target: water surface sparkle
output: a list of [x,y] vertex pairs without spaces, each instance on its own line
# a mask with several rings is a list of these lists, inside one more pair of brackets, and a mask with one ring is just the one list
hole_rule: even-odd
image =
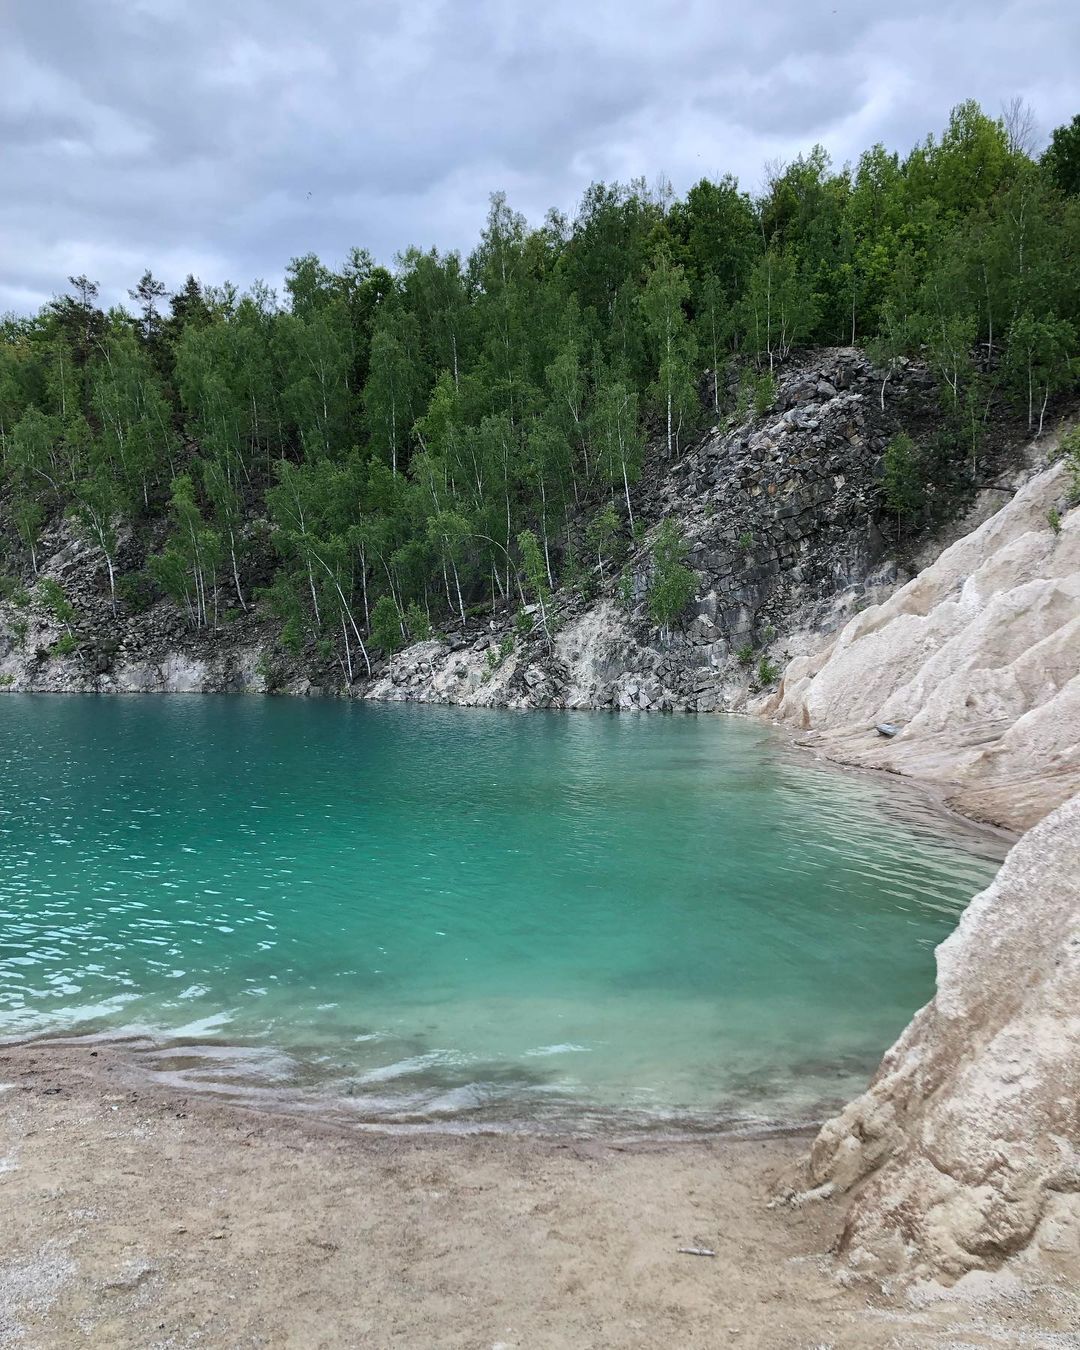
[[853,1092],[933,986],[932,947],[950,931],[963,904],[991,878],[1003,851],[995,839],[943,825],[890,782],[842,774],[790,754],[770,729],[742,719],[546,714],[271,699],[5,696],[0,702],[0,1037],[99,1032],[150,1037],[158,1070],[217,1090],[313,1094],[369,1120],[487,1122],[617,1119],[659,1123],[809,1119]]

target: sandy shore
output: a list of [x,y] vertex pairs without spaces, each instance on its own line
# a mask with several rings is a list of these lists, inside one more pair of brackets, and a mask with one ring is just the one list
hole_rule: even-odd
[[[903,1294],[839,1272],[826,1255],[842,1218],[836,1205],[768,1209],[770,1195],[791,1173],[806,1139],[710,1139],[622,1146],[600,1141],[497,1136],[385,1135],[231,1106],[153,1085],[116,1048],[39,1044],[0,1051],[0,1347],[502,1347],[693,1347],[832,1348],[1079,1345],[1080,1305],[1049,1277],[982,1276],[947,1297]],[[709,1247],[716,1257],[679,1254],[679,1247]]]

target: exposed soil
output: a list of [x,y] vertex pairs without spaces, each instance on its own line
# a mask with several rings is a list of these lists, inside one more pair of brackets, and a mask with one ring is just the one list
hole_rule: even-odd
[[[494,1135],[383,1134],[232,1106],[149,1084],[117,1047],[41,1043],[0,1049],[0,1346],[25,1347],[481,1347],[485,1350],[611,1347],[759,1347],[776,1350],[1080,1345],[1080,1303],[1047,1272],[1016,1270],[966,1279],[952,1289],[885,1290],[834,1265],[827,1253],[840,1227],[842,1209],[830,1203],[768,1208],[807,1147],[806,1138],[743,1139],[728,1137],[622,1146],[610,1140]],[[679,1247],[710,1248],[716,1256],[680,1254]]]

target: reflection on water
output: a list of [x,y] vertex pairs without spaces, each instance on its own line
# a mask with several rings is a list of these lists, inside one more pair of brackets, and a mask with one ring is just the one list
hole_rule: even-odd
[[292,1093],[365,1119],[558,1122],[610,1113],[625,1121],[807,1119],[854,1090],[932,986],[932,949],[1001,860],[999,841],[941,822],[893,783],[842,774],[791,755],[769,729],[737,719],[534,714],[256,699],[112,699],[6,696],[0,706],[0,1037],[79,1032],[145,1036],[155,1071],[220,1092]]

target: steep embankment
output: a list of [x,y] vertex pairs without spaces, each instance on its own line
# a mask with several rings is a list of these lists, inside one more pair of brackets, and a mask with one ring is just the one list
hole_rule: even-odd
[[1080,1279],[1080,795],[1051,813],[1012,849],[994,883],[970,903],[955,933],[938,948],[937,992],[886,1055],[869,1089],[822,1129],[810,1158],[811,1182],[832,1192],[857,1187],[841,1240],[841,1252],[862,1267],[957,1277],[974,1268],[995,1267],[1026,1246],[1059,1271]]
[[[591,598],[556,596],[557,627],[552,650],[536,636],[522,641],[507,626],[421,644],[401,654],[369,691],[372,698],[492,706],[595,708],[709,712],[741,706],[756,679],[762,657],[780,661],[792,630],[834,628],[860,602],[886,594],[897,578],[882,527],[881,458],[889,436],[902,427],[920,425],[934,415],[937,397],[926,369],[911,366],[896,374],[883,396],[881,376],[861,352],[848,348],[814,352],[794,361],[780,374],[774,407],[730,426],[713,428],[682,460],[667,464],[657,452],[636,497],[639,537],[616,569],[597,569]],[[652,572],[652,527],[669,516],[677,521],[686,542],[686,558],[694,573],[694,596],[685,621],[665,631],[649,619],[645,602]]]
[[[580,587],[559,590],[553,603],[557,629],[553,651],[540,631],[518,634],[512,611],[449,624],[446,637],[413,646],[375,670],[375,681],[346,683],[344,668],[310,649],[292,656],[277,645],[278,621],[224,610],[216,629],[193,631],[172,601],[160,599],[141,611],[125,586],[113,607],[103,558],[60,523],[42,540],[43,574],[58,581],[73,604],[70,637],[28,577],[23,607],[0,601],[0,677],[10,689],[99,692],[261,690],[475,704],[710,711],[740,703],[752,682],[752,672],[736,659],[741,650],[756,669],[763,654],[779,660],[791,629],[834,625],[861,597],[879,595],[895,578],[882,513],[882,455],[888,438],[899,429],[935,425],[938,397],[927,369],[911,364],[894,373],[882,394],[882,376],[856,348],[816,351],[792,360],[779,372],[773,405],[716,427],[682,457],[670,463],[656,443],[634,494],[636,537],[611,542]],[[684,535],[695,584],[693,604],[672,631],[659,631],[646,612],[654,530],[665,517],[674,518]],[[128,535],[117,552],[120,575],[138,575],[153,544]]]
[[[1026,1251],[1066,1276],[1080,1279],[1080,509],[1067,510],[1067,479],[1062,465],[1038,474],[1006,505],[883,603],[855,615],[835,639],[787,666],[780,691],[762,709],[804,732],[804,741],[837,760],[911,775],[943,786],[947,800],[961,811],[1029,832],[1014,846],[995,882],[969,905],[956,932],[938,950],[937,992],[886,1055],[868,1090],[820,1132],[809,1161],[810,1184],[820,1194],[854,1191],[840,1249],[857,1267],[955,1277]],[[891,739],[877,733],[876,722],[900,728]]]
[[[885,601],[854,616],[831,644],[788,665],[779,691],[762,710],[799,729],[821,752],[844,762],[901,773],[944,785],[950,804],[963,813],[1022,831],[1080,789],[1080,510],[1066,511],[1066,471],[1060,463],[1031,480],[1008,504]],[[890,739],[877,733],[876,724],[900,728]]]

